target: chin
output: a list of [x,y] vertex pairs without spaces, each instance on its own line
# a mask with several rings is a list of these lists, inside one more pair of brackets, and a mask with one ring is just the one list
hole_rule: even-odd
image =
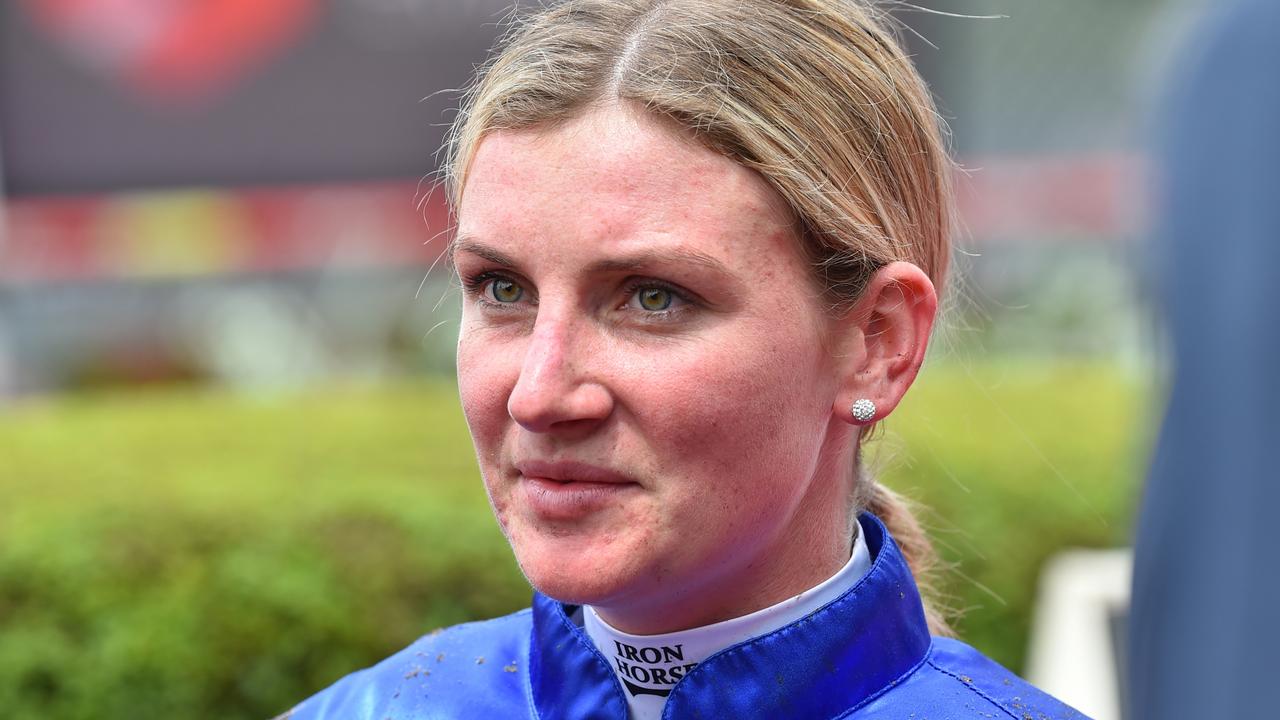
[[531,574],[526,571],[526,576],[534,589],[546,596],[568,605],[589,605],[598,606],[606,604],[616,595],[617,588],[611,583],[560,574],[543,575]]
[[539,593],[564,603],[576,605],[602,605],[607,603],[625,590],[628,584],[627,579],[617,577],[609,572],[600,572],[598,568],[577,568],[574,564],[551,567],[541,563],[521,563],[521,568],[529,582]]
[[523,542],[512,539],[513,550],[521,570],[531,585],[542,594],[565,603],[577,605],[602,605],[628,593],[628,589],[638,582],[643,574],[637,566],[635,553],[617,552],[621,549],[591,542],[582,542],[570,537],[555,537]]

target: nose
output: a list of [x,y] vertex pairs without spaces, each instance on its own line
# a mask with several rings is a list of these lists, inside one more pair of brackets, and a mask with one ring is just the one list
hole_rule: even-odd
[[613,408],[613,398],[596,373],[602,359],[592,346],[590,331],[562,319],[542,316],[536,322],[527,344],[519,376],[508,400],[508,411],[513,420],[527,430],[540,433],[574,429],[588,429],[609,416]]

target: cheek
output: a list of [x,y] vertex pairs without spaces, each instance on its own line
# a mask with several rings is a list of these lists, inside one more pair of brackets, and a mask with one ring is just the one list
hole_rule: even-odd
[[511,365],[510,353],[495,353],[480,333],[467,331],[465,323],[459,339],[457,355],[457,376],[461,406],[483,467],[496,451],[508,418],[507,401],[516,379],[518,368]]
[[646,423],[661,451],[659,460],[671,474],[700,478],[698,490],[725,502],[741,503],[756,495],[773,493],[780,482],[797,483],[811,463],[826,421],[827,387],[822,360],[818,353],[797,350],[817,347],[811,338],[770,336],[754,341],[749,333],[734,332],[732,337],[716,338],[676,358],[665,374],[649,370],[644,396],[648,406],[639,411],[652,420]]
[[460,401],[475,450],[482,479],[496,519],[504,535],[511,539],[512,527],[510,523],[510,489],[502,482],[500,466],[501,448],[509,417],[507,411],[507,399],[515,381],[511,370],[503,365],[501,353],[491,352],[492,345],[472,331],[468,333],[465,322],[458,343],[457,362],[457,375]]

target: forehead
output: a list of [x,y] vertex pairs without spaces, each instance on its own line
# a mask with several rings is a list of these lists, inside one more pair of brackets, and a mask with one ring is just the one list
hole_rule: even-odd
[[600,246],[650,244],[661,238],[725,255],[781,250],[777,243],[794,246],[791,217],[784,202],[759,175],[702,146],[666,122],[620,105],[599,109],[551,129],[493,132],[481,142],[469,169],[458,210],[459,234],[502,245],[518,241],[585,240]]

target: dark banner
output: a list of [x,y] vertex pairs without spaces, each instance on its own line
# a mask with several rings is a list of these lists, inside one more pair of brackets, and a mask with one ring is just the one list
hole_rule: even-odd
[[508,0],[7,0],[0,4],[0,158],[5,192],[11,195],[96,192],[155,187],[291,183],[425,175],[436,168],[435,157],[460,89],[497,37]]

